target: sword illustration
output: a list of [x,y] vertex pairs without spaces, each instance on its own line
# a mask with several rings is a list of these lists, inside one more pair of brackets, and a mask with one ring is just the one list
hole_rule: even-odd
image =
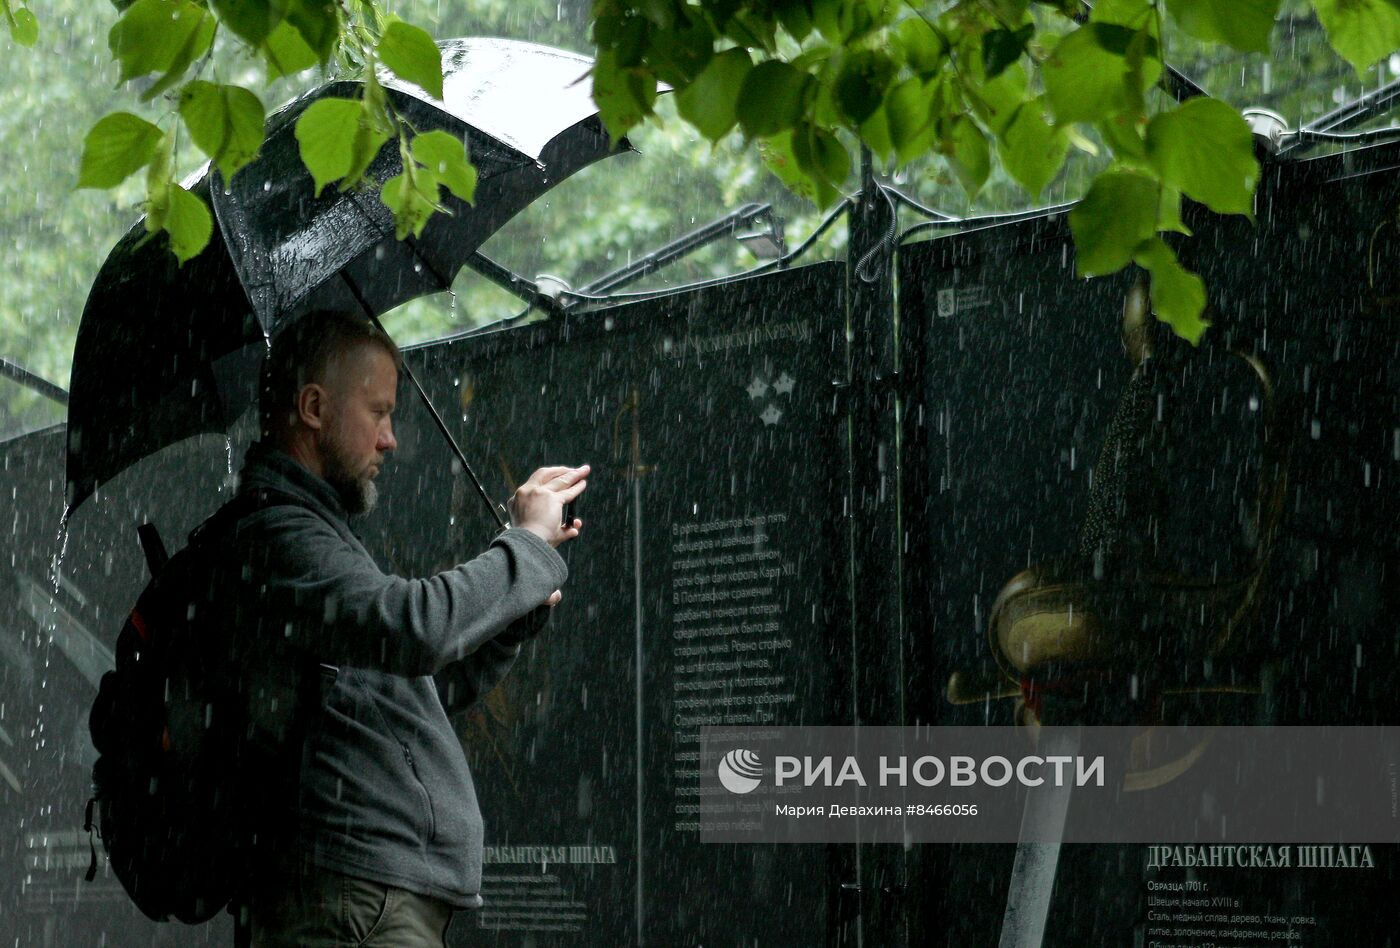
[[[1068,783],[1049,782],[1030,788],[1024,810],[998,948],[1038,948],[1042,945],[1057,871],[1059,855],[1072,789]],[[1041,735],[1041,756],[1078,756],[1081,738],[1078,726],[1044,730]]]

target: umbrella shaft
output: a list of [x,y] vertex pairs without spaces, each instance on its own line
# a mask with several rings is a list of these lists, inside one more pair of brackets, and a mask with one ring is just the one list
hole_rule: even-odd
[[[490,511],[499,528],[504,530],[508,525],[502,516],[499,507],[492,500],[471,467],[460,447],[455,440],[414,374],[405,361],[403,369],[438,428],[445,438],[482,499]],[[384,331],[377,317],[372,317],[377,327]]]
[[[493,502],[465,457],[463,452],[406,361],[403,359],[403,371],[417,392],[422,403],[446,440],[483,501],[491,513],[499,529],[504,531],[508,525],[499,506]],[[353,280],[343,270],[340,276],[363,311],[376,328],[388,338],[392,338]]]

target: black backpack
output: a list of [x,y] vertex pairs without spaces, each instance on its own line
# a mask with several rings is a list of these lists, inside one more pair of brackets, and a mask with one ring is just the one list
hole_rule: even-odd
[[[241,916],[261,834],[265,841],[282,829],[277,820],[289,816],[306,722],[336,670],[300,659],[272,660],[257,674],[234,648],[239,631],[251,638],[257,629],[237,629],[233,619],[240,578],[223,575],[218,562],[239,520],[265,507],[301,503],[291,495],[264,489],[239,494],[191,533],[188,546],[168,557],[152,524],[138,530],[152,576],[117,637],[115,669],[104,674],[88,720],[97,753],[84,828],[92,835],[94,821],[115,875],[142,912],[155,921],[205,922],[226,905],[238,920],[239,942],[247,941],[246,917]],[[259,796],[288,803],[280,813],[259,812],[253,788]],[[249,652],[265,651],[265,644],[248,640]],[[96,875],[96,849],[86,879]]]

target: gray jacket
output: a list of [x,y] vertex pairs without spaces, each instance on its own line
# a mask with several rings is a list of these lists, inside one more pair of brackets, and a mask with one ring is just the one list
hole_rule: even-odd
[[477,558],[429,578],[407,579],[382,572],[347,523],[346,512],[334,488],[285,454],[262,443],[249,447],[239,491],[269,488],[296,496],[299,504],[269,506],[240,521],[228,552],[241,564],[240,635],[247,645],[336,667],[303,749],[293,847],[316,865],[442,899],[461,908],[479,905],[483,825],[466,759],[448,718],[438,685],[454,707],[464,707],[495,685],[519,653],[521,641],[540,630],[549,612],[541,603],[566,580],[566,566],[556,551],[528,530],[512,529],[502,534]]

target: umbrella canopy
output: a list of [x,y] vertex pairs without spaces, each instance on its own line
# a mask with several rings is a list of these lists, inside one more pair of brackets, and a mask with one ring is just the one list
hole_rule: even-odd
[[[226,430],[256,399],[257,368],[271,333],[300,314],[319,307],[384,312],[415,297],[446,289],[464,262],[497,230],[556,183],[615,150],[595,111],[585,56],[501,38],[443,41],[444,98],[436,101],[421,90],[386,77],[383,82],[399,113],[418,131],[442,129],[463,137],[479,175],[473,206],[446,196],[451,215],[435,215],[419,239],[395,240],[392,214],[373,191],[327,189],[316,198],[312,178],[301,164],[294,130],[296,119],[317,98],[355,95],[355,82],[333,82],[301,97],[271,117],[260,157],[228,182],[207,166],[187,187],[211,202],[218,225],[211,244],[181,268],[163,239],[147,239],[143,223],[133,226],[107,258],[88,297],[76,341],[70,388],[67,473],[69,506],[74,508],[103,482],[146,455],[192,435]],[[379,184],[402,171],[398,148],[390,141],[373,162],[366,176]]]

